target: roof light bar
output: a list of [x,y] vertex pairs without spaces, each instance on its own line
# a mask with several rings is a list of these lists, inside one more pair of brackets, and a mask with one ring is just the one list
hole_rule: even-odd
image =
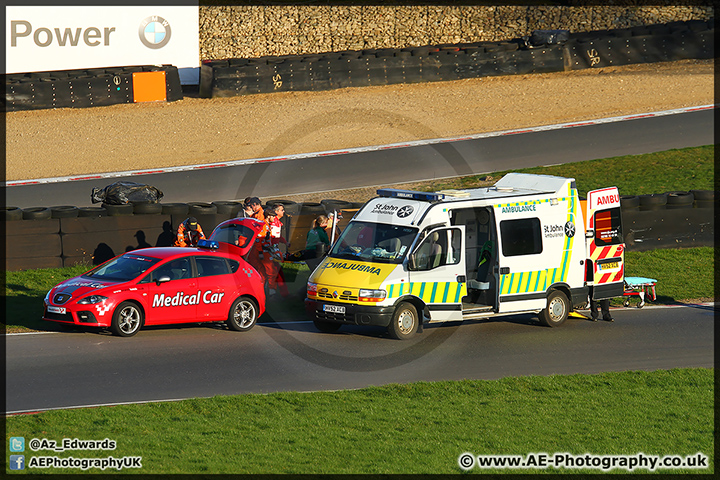
[[197,243],[197,247],[200,248],[204,248],[211,249],[215,250],[219,248],[219,242],[214,240],[200,239]]
[[439,201],[445,198],[444,194],[437,193],[413,191],[409,190],[391,189],[380,189],[376,191],[378,195],[383,197],[400,198],[427,201]]

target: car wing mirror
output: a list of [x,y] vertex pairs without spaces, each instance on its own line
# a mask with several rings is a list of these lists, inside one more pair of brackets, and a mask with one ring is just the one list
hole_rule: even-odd
[[168,276],[162,276],[156,280],[156,283],[158,286],[163,283],[169,282],[172,279]]

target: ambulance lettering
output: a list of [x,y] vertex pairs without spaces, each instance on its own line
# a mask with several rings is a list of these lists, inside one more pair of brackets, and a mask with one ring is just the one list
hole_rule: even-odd
[[186,305],[198,305],[201,301],[206,304],[216,304],[221,302],[224,295],[224,293],[214,293],[210,290],[203,292],[199,291],[194,294],[188,295],[183,292],[178,292],[173,296],[167,296],[164,294],[155,294],[152,303],[152,308]]
[[369,265],[359,264],[350,264],[346,262],[329,262],[321,268],[328,269],[341,269],[354,270],[371,274],[380,275],[381,269]]
[[609,195],[605,196],[602,196],[597,199],[597,204],[598,206],[603,205],[610,205],[619,203],[619,196],[617,195]]
[[501,210],[502,213],[519,213],[523,212],[536,211],[536,204],[529,204],[531,205],[508,206],[503,207]]

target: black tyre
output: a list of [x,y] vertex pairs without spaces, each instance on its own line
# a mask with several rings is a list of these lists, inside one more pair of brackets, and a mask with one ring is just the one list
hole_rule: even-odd
[[103,207],[79,207],[78,210],[78,217],[101,217],[107,215],[107,210]]
[[339,330],[342,324],[338,323],[325,321],[315,319],[313,322],[315,326],[320,332],[327,333],[333,333]]
[[714,196],[715,191],[711,190],[690,190],[689,193],[692,193],[696,201],[709,202],[714,202]]
[[213,214],[217,214],[217,208],[214,204],[199,202],[192,202],[188,203],[189,213],[191,216],[206,215]]
[[161,204],[162,208],[161,213],[164,215],[187,215],[189,211],[189,206],[184,203],[164,203],[166,204]]
[[300,215],[313,215],[311,214],[317,215],[326,213],[325,208],[321,203],[315,202],[305,202],[301,204],[300,211]]
[[326,200],[321,200],[321,204],[325,206],[325,210],[329,213],[335,210],[340,211],[344,209],[348,209],[352,208],[352,203],[347,201],[342,200],[330,199],[324,199]]
[[547,302],[547,307],[538,314],[539,319],[542,324],[549,327],[554,327],[562,325],[567,320],[571,305],[566,295],[562,292],[558,290],[553,290],[548,297]]
[[27,220],[44,219],[51,219],[51,210],[46,207],[29,207],[22,210],[22,215],[23,219]]
[[620,197],[621,210],[638,210],[640,203],[639,196],[624,196],[626,195]]
[[158,203],[133,203],[133,214],[162,214],[162,205]]
[[230,310],[227,322],[226,322],[229,328],[236,331],[248,331],[256,324],[258,317],[258,308],[256,302],[248,296],[241,296],[234,302]]
[[211,203],[216,207],[218,214],[225,215],[229,215],[236,216],[242,207],[242,203],[237,201],[216,201]]
[[50,208],[51,210],[51,218],[74,218],[78,216],[78,208],[75,206],[55,206]]
[[144,320],[144,315],[139,306],[135,303],[126,301],[121,303],[114,311],[111,326],[111,331],[116,335],[122,337],[129,337],[135,335],[139,330],[143,324]]
[[133,215],[134,208],[132,204],[113,205],[104,203],[102,205],[106,210],[108,215],[112,216],[116,216]]
[[667,193],[663,193],[659,194],[652,194],[642,195],[639,197],[640,205],[640,210],[647,210],[664,209],[667,203]]
[[419,320],[417,309],[411,303],[405,302],[401,302],[395,309],[390,325],[388,327],[388,332],[392,338],[403,340],[409,339],[414,336],[418,329],[420,318]]
[[668,192],[667,197],[667,208],[671,209],[682,208],[692,208],[694,200],[694,196],[692,193],[683,191],[677,191],[675,192]]
[[1,214],[0,215],[0,220],[4,220],[8,221],[13,220],[23,220],[23,211],[19,207],[9,206],[5,206],[0,209]]

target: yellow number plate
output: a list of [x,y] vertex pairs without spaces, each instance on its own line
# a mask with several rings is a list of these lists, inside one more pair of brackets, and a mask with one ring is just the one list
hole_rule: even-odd
[[599,264],[599,269],[602,270],[616,269],[619,268],[619,262],[611,262],[609,263]]

